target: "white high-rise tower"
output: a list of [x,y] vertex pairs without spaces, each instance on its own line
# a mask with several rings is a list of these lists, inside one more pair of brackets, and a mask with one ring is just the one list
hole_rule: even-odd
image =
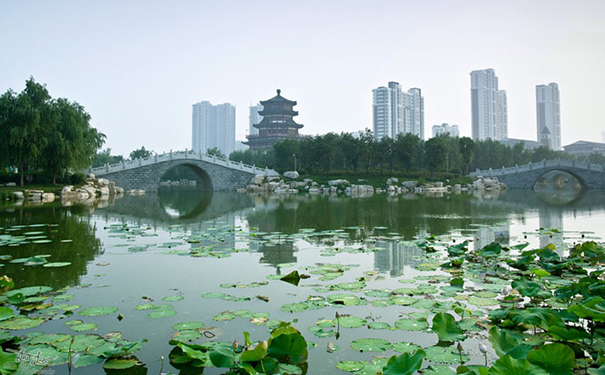
[[389,82],[387,87],[379,87],[373,90],[373,125],[375,138],[380,141],[384,136],[394,138],[401,133],[410,133],[418,135],[422,139],[424,139],[424,99],[419,88],[413,88],[405,92],[397,82]]
[[498,79],[493,69],[471,71],[471,99],[472,127],[473,139],[478,140],[492,139],[496,140],[500,140],[508,137],[507,97],[505,90],[499,90],[498,83]]
[[250,106],[249,109],[249,135],[258,135],[258,129],[252,125],[259,124],[262,120],[263,116],[262,116],[258,113],[263,110],[263,106],[260,104],[255,104],[257,105]]
[[207,101],[203,101],[193,105],[192,120],[192,147],[193,151],[206,153],[209,149],[218,148],[227,158],[235,149],[235,107],[228,103],[213,105]]
[[537,141],[546,146],[554,150],[561,150],[561,134],[559,87],[557,83],[550,83],[547,85],[536,85],[536,92],[537,127]]

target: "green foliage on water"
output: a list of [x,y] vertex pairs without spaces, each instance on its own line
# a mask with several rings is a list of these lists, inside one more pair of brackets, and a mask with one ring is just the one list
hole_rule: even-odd
[[[96,333],[105,327],[96,319],[109,319],[117,324],[120,320],[160,318],[159,323],[166,322],[176,331],[169,341],[178,355],[168,357],[174,365],[183,360],[193,367],[215,366],[245,374],[263,371],[305,373],[305,362],[291,362],[283,356],[284,347],[310,351],[308,341],[303,346],[298,336],[316,336],[318,341],[327,341],[327,351],[343,360],[337,367],[357,374],[376,373],[412,373],[420,361],[427,374],[448,374],[452,371],[469,374],[542,373],[597,373],[603,365],[605,312],[604,249],[602,244],[586,239],[578,241],[568,249],[548,245],[540,248],[519,244],[493,243],[473,250],[471,242],[448,236],[423,236],[406,241],[399,233],[382,228],[368,229],[362,243],[350,236],[362,230],[361,226],[323,231],[306,229],[291,234],[262,232],[254,229],[234,233],[233,227],[213,225],[204,233],[190,235],[175,226],[169,241],[145,238],[146,253],[128,253],[129,244],[152,234],[146,225],[110,224],[105,230],[123,246],[124,256],[140,257],[156,251],[159,256],[209,257],[199,260],[228,265],[227,255],[248,257],[250,249],[221,245],[226,236],[233,235],[243,242],[256,242],[276,247],[285,242],[304,241],[318,244],[322,253],[331,253],[330,261],[300,265],[287,259],[276,262],[284,272],[261,281],[217,280],[216,285],[190,295],[170,285],[155,294],[148,294],[130,307],[69,305],[71,298],[80,303],[75,291],[43,285],[14,289],[14,284],[5,277],[0,302],[0,332],[7,341],[27,350],[40,350],[56,358],[56,365],[69,363],[69,351],[80,354],[72,365],[81,366],[104,362],[105,368],[114,369],[120,366],[143,366],[132,356],[143,344],[105,335],[30,333],[24,329],[45,329],[48,320],[81,317],[81,321],[69,320],[72,331]],[[233,350],[233,342],[219,342],[220,328],[239,322],[253,325],[255,335],[262,329],[277,330],[284,315],[291,321],[312,317],[311,326],[298,333],[285,328],[293,337],[273,340],[274,348],[250,342]],[[405,243],[417,266],[413,272],[386,285],[382,273],[366,268],[361,260],[381,249],[387,241]],[[53,234],[49,225],[38,227],[2,228],[2,248],[32,249],[11,264],[12,257],[1,258],[6,267],[25,265],[31,257],[52,261],[54,253],[31,237]],[[173,324],[191,311],[182,311],[184,304],[197,300],[207,304],[216,303],[217,298],[234,306],[211,317],[201,312],[195,317],[189,315],[182,324]],[[269,306],[254,296],[261,291],[279,304],[269,312],[259,311],[258,306]],[[355,357],[353,350],[379,354],[376,358]],[[297,283],[284,283],[284,274],[298,275]],[[355,334],[350,346],[335,341]],[[160,253],[168,247],[185,253],[165,255]],[[541,237],[553,232],[538,230],[527,235]],[[475,350],[475,337],[486,349]],[[273,298],[276,290],[282,291],[283,300]],[[428,338],[419,345],[416,334]],[[24,268],[46,270],[32,265]]]

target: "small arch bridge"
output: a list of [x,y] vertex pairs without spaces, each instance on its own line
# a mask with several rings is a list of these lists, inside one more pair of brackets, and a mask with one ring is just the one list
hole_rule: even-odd
[[161,178],[171,169],[178,166],[186,166],[192,169],[200,178],[204,189],[219,191],[230,191],[247,186],[254,175],[279,176],[278,172],[267,168],[263,169],[211,155],[185,150],[187,151],[171,152],[133,160],[87,170],[97,177],[115,181],[116,185],[126,190],[141,189],[148,191],[157,191],[160,185]]
[[577,162],[573,160],[554,159],[525,165],[499,169],[477,170],[469,175],[475,177],[496,177],[500,181],[505,183],[509,188],[518,189],[533,189],[538,185],[549,181],[555,185],[562,184],[566,177],[570,175],[576,179],[582,189],[605,189],[605,165],[601,165]]

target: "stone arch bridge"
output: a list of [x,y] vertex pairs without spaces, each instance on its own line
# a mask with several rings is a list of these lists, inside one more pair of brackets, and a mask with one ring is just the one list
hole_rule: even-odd
[[478,170],[469,174],[473,177],[497,177],[499,181],[506,183],[509,188],[518,189],[532,189],[548,172],[555,172],[549,174],[556,177],[556,172],[566,172],[576,178],[584,189],[605,189],[605,166],[587,163],[582,163],[571,160],[566,160],[556,159],[534,163],[530,163],[526,165],[499,169]]
[[185,150],[187,151],[171,152],[133,160],[87,170],[97,177],[104,178],[115,181],[116,185],[126,190],[141,189],[148,191],[157,191],[163,175],[171,169],[182,165],[191,168],[200,178],[204,189],[219,191],[227,191],[246,187],[254,176],[260,174],[268,176],[280,176],[277,172],[271,169],[263,169],[215,156]]

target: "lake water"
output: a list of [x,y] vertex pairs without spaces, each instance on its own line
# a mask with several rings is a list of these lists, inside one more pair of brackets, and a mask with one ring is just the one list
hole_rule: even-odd
[[[33,332],[103,335],[118,330],[126,340],[148,340],[136,355],[146,366],[129,373],[158,374],[163,363],[163,371],[180,372],[169,365],[168,356],[173,346],[167,344],[178,322],[199,321],[209,328],[200,340],[244,341],[242,331],[249,331],[253,340],[268,340],[272,320],[291,321],[314,346],[309,351],[309,374],[346,374],[335,366],[342,360],[370,360],[375,356],[392,356],[397,351],[360,352],[351,348],[352,341],[362,338],[381,338],[393,343],[411,343],[429,348],[437,343],[436,335],[425,329],[370,329],[365,325],[381,321],[393,327],[398,319],[410,319],[433,312],[425,303],[453,300],[432,293],[406,294],[425,301],[420,304],[382,304],[376,290],[450,286],[434,276],[448,274],[434,269],[435,260],[423,254],[425,239],[434,235],[436,248],[470,239],[469,249],[478,249],[496,240],[507,247],[526,242],[535,248],[554,243],[561,252],[573,242],[605,236],[605,192],[593,191],[576,196],[537,195],[531,191],[507,191],[499,195],[389,196],[383,194],[365,198],[338,196],[254,196],[231,193],[206,193],[190,188],[173,188],[142,196],[126,196],[103,208],[94,208],[53,204],[34,207],[0,206],[0,254],[3,273],[14,279],[16,287],[47,286],[74,297],[66,303],[57,299],[51,303],[78,305],[73,315],[41,309],[31,314],[49,320],[35,328],[10,332],[24,336]],[[358,328],[340,328],[338,338],[326,331],[323,338],[308,329],[321,319],[334,319],[336,311],[365,319],[366,324]],[[475,347],[486,335],[479,331],[463,343],[472,363],[483,364],[483,358]],[[41,255],[46,262],[71,262],[65,267],[48,267],[10,262]],[[101,316],[80,316],[81,308],[115,306],[119,312]],[[94,331],[77,333],[64,323],[78,319],[98,326]],[[310,275],[296,286],[277,279],[295,270]],[[72,374],[104,374],[101,363],[93,366],[72,369]],[[327,302],[326,297],[337,294],[353,295],[352,305]],[[67,365],[52,366],[56,374],[68,374]],[[174,311],[153,319],[149,314],[162,309]],[[142,303],[156,306],[151,310],[136,309]],[[332,354],[326,350],[329,341],[337,348]],[[471,305],[471,309],[481,311],[490,307]],[[223,373],[210,367],[204,374]],[[9,244],[9,237],[22,239]],[[300,304],[315,299],[318,304]],[[361,280],[364,287],[354,285]]]

